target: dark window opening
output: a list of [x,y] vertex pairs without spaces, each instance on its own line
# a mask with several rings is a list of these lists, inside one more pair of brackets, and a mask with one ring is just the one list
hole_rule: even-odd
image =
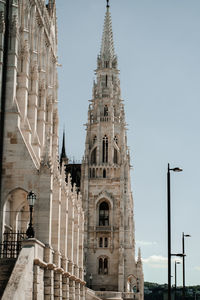
[[96,164],[96,154],[97,150],[96,152],[97,148],[96,148],[92,151],[91,156],[91,164]]
[[108,274],[108,259],[106,258],[101,258],[99,259],[98,274],[104,274],[104,275]]
[[102,248],[103,246],[103,239],[104,238],[100,237],[99,242],[99,247]]
[[117,164],[118,162],[118,154],[116,149],[114,147],[114,163]]
[[95,178],[95,169],[92,169],[92,178]]
[[108,116],[108,106],[106,104],[104,107],[104,116]]
[[103,178],[106,178],[106,170],[104,168],[103,173]]
[[107,202],[102,202],[99,207],[99,226],[109,226],[109,207]]
[[102,149],[103,147],[102,151],[103,149],[102,154],[102,159],[103,163],[107,163],[108,161],[108,140],[107,136],[104,136],[103,141]]
[[108,274],[108,261],[106,257],[104,260],[104,274]]
[[104,243],[104,247],[107,248],[108,246],[108,238],[105,238]]
[[108,76],[106,74],[106,86],[107,88],[108,80]]
[[101,257],[99,260],[99,265],[98,272],[99,274],[103,274],[103,260]]

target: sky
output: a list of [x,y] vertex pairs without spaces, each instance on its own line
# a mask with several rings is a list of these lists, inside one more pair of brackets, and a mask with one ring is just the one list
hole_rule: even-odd
[[[167,163],[172,167],[180,167],[184,171],[180,173],[171,172],[172,253],[180,253],[182,249],[182,232],[192,235],[185,239],[186,265],[186,285],[193,285],[200,284],[200,16],[200,0],[110,0],[115,49],[117,55],[120,74],[122,96],[125,106],[126,120],[128,124],[128,144],[131,154],[131,176],[135,218],[136,248],[141,247],[145,281],[161,283],[167,283],[167,190],[166,185]],[[75,161],[81,161],[84,152],[85,134],[85,129],[84,125],[87,121],[88,100],[92,99],[92,88],[97,57],[100,50],[106,4],[106,0],[57,0],[58,40],[58,60],[61,65],[58,69],[59,81],[59,92],[58,96],[60,121],[59,128],[60,138],[65,126],[66,136],[66,149],[68,157]],[[178,285],[182,285],[182,264],[177,266],[177,277]],[[172,264],[172,276],[174,269],[174,258]]]

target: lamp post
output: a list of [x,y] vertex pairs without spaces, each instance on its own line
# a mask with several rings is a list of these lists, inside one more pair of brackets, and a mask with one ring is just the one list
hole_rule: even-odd
[[185,252],[185,244],[184,246],[185,242],[184,241],[185,237],[192,237],[188,234],[184,234],[184,231],[182,234],[182,245],[183,261],[183,300],[185,299],[185,255],[186,257]]
[[167,206],[168,224],[168,300],[171,300],[171,207],[170,182],[170,171],[179,172],[180,172],[183,170],[177,167],[175,168],[170,168],[170,164],[168,162],[167,180]]
[[180,263],[179,261],[175,261],[175,300],[176,300],[176,295],[177,281],[177,264],[181,264]]
[[36,200],[36,196],[33,191],[30,191],[27,196],[28,204],[29,202],[30,214],[30,219],[28,228],[26,232],[27,237],[29,238],[33,238],[34,236],[34,230],[32,222],[32,218],[33,208],[34,205]]

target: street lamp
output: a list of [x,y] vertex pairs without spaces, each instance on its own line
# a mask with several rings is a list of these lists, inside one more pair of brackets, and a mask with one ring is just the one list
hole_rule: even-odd
[[170,166],[168,162],[167,180],[167,199],[168,223],[168,300],[171,300],[171,209],[170,188],[170,171],[179,172],[180,172],[183,170],[177,167],[174,168],[170,168]]
[[192,236],[188,234],[184,234],[184,231],[182,234],[182,245],[183,261],[183,300],[185,299],[185,255],[186,257],[185,252],[184,238],[186,237],[190,237]]
[[175,300],[176,300],[176,295],[177,281],[177,264],[181,264],[180,263],[179,261],[175,261]]
[[92,289],[92,278],[93,280],[92,272],[89,277],[90,285],[90,289]]
[[26,232],[27,237],[30,238],[34,238],[34,230],[32,222],[32,218],[33,208],[34,205],[36,200],[36,196],[33,191],[30,191],[27,196],[28,204],[29,202],[30,214],[30,219],[28,228]]

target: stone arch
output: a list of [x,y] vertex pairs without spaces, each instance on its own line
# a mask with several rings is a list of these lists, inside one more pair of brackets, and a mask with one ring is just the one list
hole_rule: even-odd
[[27,194],[29,193],[25,190],[21,188],[16,188],[11,191],[8,194],[5,201],[3,209],[3,232],[24,232],[26,231],[29,220],[29,207],[27,199]]

